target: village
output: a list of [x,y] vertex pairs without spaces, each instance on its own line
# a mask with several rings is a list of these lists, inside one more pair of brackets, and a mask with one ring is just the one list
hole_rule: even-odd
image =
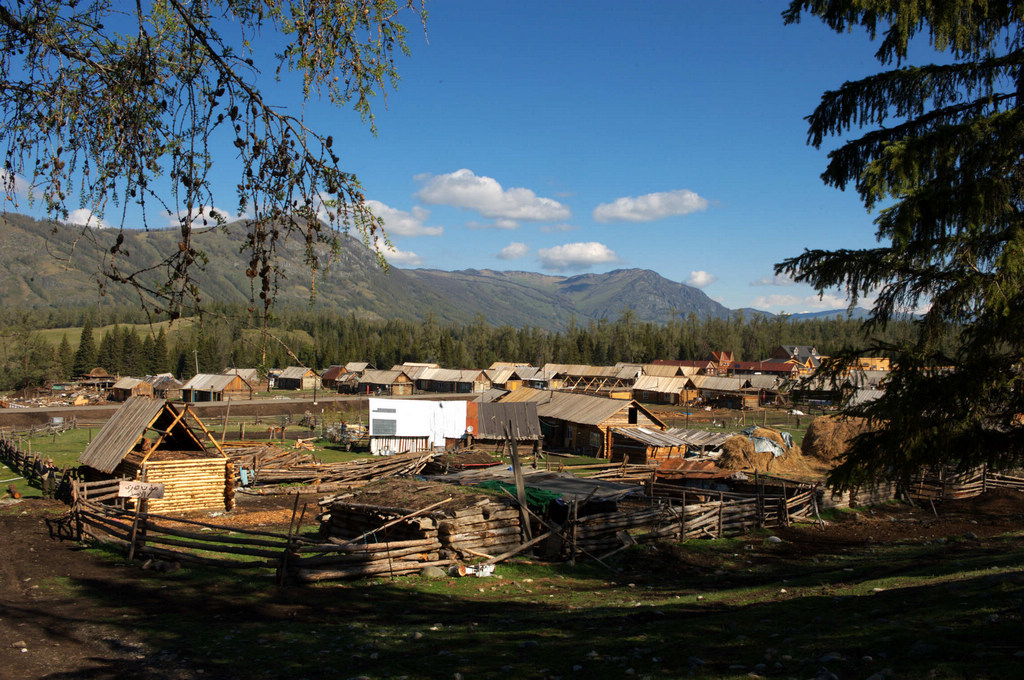
[[[269,374],[235,368],[176,384],[170,376],[127,378],[94,373],[73,384],[20,399],[47,406],[3,409],[22,425],[3,428],[0,457],[18,482],[8,482],[0,510],[11,540],[26,549],[48,534],[53,563],[81,570],[83,555],[53,552],[65,543],[92,546],[102,553],[86,562],[93,571],[113,562],[132,567],[140,579],[191,594],[184,581],[222,572],[243,576],[253,598],[288,592],[289,607],[307,611],[305,589],[400,584],[429,593],[439,586],[467,601],[513,585],[531,599],[534,581],[555,584],[560,579],[653,579],[669,560],[689,564],[690,576],[672,588],[678,593],[724,587],[732,572],[730,551],[745,550],[745,563],[766,571],[764,587],[779,588],[777,569],[792,563],[791,550],[828,559],[813,546],[831,536],[898,536],[902,531],[981,534],[986,546],[1018,515],[1024,479],[990,470],[925,470],[909,488],[886,484],[835,495],[824,486],[824,475],[859,429],[829,415],[850,400],[869,399],[885,386],[885,362],[869,361],[840,381],[814,374],[824,360],[812,347],[787,346],[762,362],[736,362],[724,351],[701,361],[668,361],[610,366],[496,364],[482,370],[460,370],[413,362],[381,370],[357,362],[316,372],[296,366]],[[599,677],[619,677],[637,663],[679,674],[771,674],[813,666],[839,669],[841,658],[788,660],[776,651],[766,660],[737,663],[733,651],[709,661],[692,653],[678,659],[666,648],[642,661],[615,654],[612,647],[573,663]],[[10,522],[33,496],[50,508],[42,534],[32,539]],[[414,671],[386,671],[373,654],[352,661],[369,676],[445,677]],[[194,677],[204,664],[188,654],[174,659],[177,677]],[[956,508],[980,501],[1001,504],[998,518]],[[531,631],[547,625],[538,609],[520,619]],[[905,510],[886,509],[866,524],[848,520],[892,503]],[[263,662],[276,669],[289,654],[275,645]],[[35,641],[3,653],[33,653],[49,635],[40,631]],[[504,666],[528,673],[537,660],[507,658]],[[28,575],[41,567],[35,558],[14,570]],[[233,670],[215,663],[212,673],[236,678]],[[864,671],[883,666],[863,660],[851,665]],[[402,607],[400,592],[380,607]],[[459,628],[449,614],[436,614],[452,629]],[[611,667],[596,670],[602,658],[616,659]],[[60,663],[44,653],[40,667]],[[515,644],[533,645],[532,632]],[[577,598],[592,586],[574,585]]]

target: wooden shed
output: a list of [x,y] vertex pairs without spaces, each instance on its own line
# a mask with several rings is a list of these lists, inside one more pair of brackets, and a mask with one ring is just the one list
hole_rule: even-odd
[[141,379],[126,377],[122,377],[108,389],[107,398],[111,401],[123,402],[132,396],[153,396],[153,389],[152,385]]
[[184,401],[191,402],[223,401],[229,399],[252,399],[253,387],[239,375],[213,374],[196,374],[182,388],[182,396]]
[[500,403],[532,401],[537,404],[537,410],[543,432],[548,445],[554,448],[563,448],[603,458],[610,458],[612,449],[610,430],[614,427],[624,428],[639,427],[664,430],[666,425],[648,410],[634,400],[620,400],[573,393],[544,391],[522,388],[506,395]]
[[304,390],[310,390],[320,387],[320,376],[312,369],[299,366],[290,366],[281,371],[276,380],[276,389]]
[[612,462],[626,461],[631,464],[645,464],[655,461],[662,461],[672,458],[683,458],[688,450],[687,442],[671,432],[648,428],[612,428],[611,457]]
[[385,394],[395,396],[407,396],[414,393],[414,381],[402,370],[368,370],[364,371],[358,382],[358,392],[366,394]]
[[159,513],[232,508],[234,499],[234,471],[227,458],[213,437],[209,437],[214,449],[207,449],[193,428],[197,428],[208,435],[208,431],[188,405],[176,406],[168,401],[144,397],[131,397],[107,422],[86,448],[79,459],[87,479],[125,478],[164,485],[164,498],[147,500],[149,512]]
[[519,445],[527,445],[534,454],[539,448],[542,437],[536,404],[531,402],[509,403],[492,403],[468,402],[466,406],[466,439],[476,445],[501,451],[505,451],[508,441],[505,433]]

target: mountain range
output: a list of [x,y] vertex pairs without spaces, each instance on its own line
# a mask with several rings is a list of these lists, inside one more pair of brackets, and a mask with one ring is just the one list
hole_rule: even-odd
[[[489,324],[563,329],[573,318],[582,325],[591,320],[616,319],[629,309],[636,320],[660,323],[691,314],[723,318],[733,313],[698,289],[665,278],[650,270],[626,269],[567,277],[520,271],[408,269],[380,267],[373,253],[357,238],[342,238],[337,258],[313,279],[303,258],[303,247],[289,243],[279,250],[279,265],[283,275],[277,297],[278,306],[310,306],[310,289],[315,288],[313,307],[370,319],[424,319],[431,315],[436,321],[467,324],[482,316]],[[0,294],[4,307],[26,309],[97,305],[101,263],[109,254],[118,234],[117,230],[92,230],[40,221],[22,215],[8,214],[0,218]],[[241,227],[236,224],[197,232],[196,242],[209,261],[198,279],[206,301],[248,304],[252,293],[246,271],[248,258],[239,251]],[[179,229],[125,230],[121,251],[134,270],[154,266],[178,247]],[[105,288],[104,297],[112,304],[139,304],[138,292],[113,283]],[[845,315],[844,309],[818,315]]]

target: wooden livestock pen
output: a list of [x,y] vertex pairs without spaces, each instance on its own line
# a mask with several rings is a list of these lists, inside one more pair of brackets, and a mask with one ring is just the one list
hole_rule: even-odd
[[150,512],[178,512],[215,509],[232,509],[234,501],[234,469],[214,438],[209,436],[213,449],[207,449],[192,428],[208,432],[188,405],[175,406],[170,402],[144,397],[131,397],[106,423],[79,458],[84,478],[88,481],[117,478],[164,484],[164,497],[147,499]]
[[329,544],[303,547],[293,565],[300,580],[309,581],[356,577],[379,573],[408,573],[429,566],[451,565],[459,561],[501,554],[521,544],[519,512],[507,499],[484,493],[475,493],[437,482],[405,479],[392,479],[366,485],[357,494],[321,500],[321,535]]

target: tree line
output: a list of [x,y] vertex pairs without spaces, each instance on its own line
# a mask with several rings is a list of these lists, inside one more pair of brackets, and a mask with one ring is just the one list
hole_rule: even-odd
[[581,322],[572,319],[564,330],[490,325],[482,315],[469,325],[440,324],[429,313],[425,321],[360,319],[353,316],[297,309],[280,311],[273,327],[265,333],[249,324],[239,311],[226,308],[191,325],[166,332],[163,328],[141,333],[134,327],[114,324],[95,343],[93,322],[86,316],[75,349],[65,333],[56,347],[29,327],[28,314],[19,325],[8,325],[0,368],[0,389],[8,390],[71,379],[99,366],[112,375],[140,376],[168,372],[185,381],[197,373],[214,373],[230,367],[282,368],[294,364],[321,370],[333,364],[364,360],[382,369],[408,361],[431,362],[450,368],[485,368],[496,361],[522,362],[540,366],[548,362],[605,365],[623,362],[648,363],[656,359],[707,359],[713,351],[731,351],[737,360],[764,360],[780,345],[812,345],[824,356],[851,349],[862,350],[875,344],[908,341],[917,331],[913,321],[896,321],[868,336],[859,320],[838,317],[804,320],[737,313],[727,318],[699,318],[693,315],[664,324],[637,321],[629,310],[616,319]]

